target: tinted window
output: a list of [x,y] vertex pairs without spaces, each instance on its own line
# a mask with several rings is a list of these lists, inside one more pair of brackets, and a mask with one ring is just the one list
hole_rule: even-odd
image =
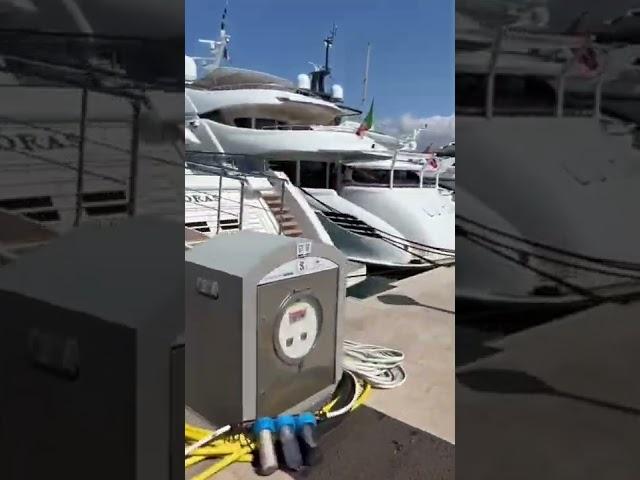
[[[352,179],[353,183],[366,185],[385,186],[390,186],[391,172],[387,170],[361,169],[353,169]],[[403,170],[395,170],[394,175],[394,186],[399,187],[406,186],[411,187],[415,187],[419,186],[419,173],[415,171]]]
[[528,110],[537,110],[541,109],[551,111],[555,108],[556,100],[556,96],[555,89],[545,80],[537,77],[506,75],[497,75],[495,85],[495,108],[515,109],[520,108]]
[[[373,185],[389,185],[390,177],[388,171],[382,170],[356,169],[351,171],[351,178],[354,183]],[[348,178],[348,172],[345,179],[346,181]]]
[[277,126],[277,121],[273,119],[266,119],[256,118],[255,121],[255,129],[273,128]]
[[301,186],[311,188],[326,188],[326,177],[328,164],[323,162],[301,161]]
[[216,110],[218,111],[212,111],[203,113],[199,115],[202,118],[206,119],[220,123],[224,123],[220,111]]
[[235,118],[234,123],[237,127],[242,128],[252,128],[252,119],[250,118]]
[[484,108],[485,104],[485,96],[487,80],[485,75],[469,74],[458,74],[456,78],[455,90],[456,94],[455,98],[456,106],[466,108],[464,107]]
[[[556,101],[556,93],[554,87],[544,79],[533,76],[511,75],[495,75],[494,114],[554,114]],[[456,106],[460,112],[471,111],[478,113],[484,113],[488,80],[487,75],[475,74],[458,74],[456,78]]]

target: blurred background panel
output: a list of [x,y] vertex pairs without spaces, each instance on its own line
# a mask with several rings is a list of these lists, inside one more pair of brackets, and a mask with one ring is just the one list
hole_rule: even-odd
[[[184,214],[182,170],[184,166],[182,55],[184,48],[184,5],[182,1],[2,0],[0,4],[0,295],[11,314],[0,319],[0,409],[12,414],[0,421],[0,448],[6,453],[2,478],[183,478],[182,460],[171,462],[172,447],[179,450],[182,433],[183,374],[170,365],[184,350],[180,340],[183,330]],[[180,405],[178,433],[170,417],[170,402]]]
[[640,231],[638,217],[640,166],[640,12],[631,2],[489,1],[459,0],[456,5],[456,134],[460,161],[457,181],[456,244],[458,269],[456,279],[457,451],[459,478],[588,478],[615,471],[615,478],[633,478],[636,469],[632,424],[637,420],[640,392],[634,379],[635,345],[640,338],[636,321],[640,284]]

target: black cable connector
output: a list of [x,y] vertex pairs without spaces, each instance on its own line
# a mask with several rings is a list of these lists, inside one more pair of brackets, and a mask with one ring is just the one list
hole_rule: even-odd
[[316,439],[316,426],[317,424],[315,415],[309,412],[306,412],[296,417],[296,430],[301,452],[303,457],[304,465],[309,466],[313,466],[319,464],[322,459],[322,455],[321,450]]

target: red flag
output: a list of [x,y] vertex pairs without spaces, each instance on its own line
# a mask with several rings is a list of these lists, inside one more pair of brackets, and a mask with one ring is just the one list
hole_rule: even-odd
[[587,34],[583,47],[573,53],[576,55],[577,64],[579,65],[581,74],[587,76],[597,75],[600,68],[600,64],[596,50],[591,45],[590,38]]
[[434,170],[438,170],[440,165],[435,155],[431,154],[427,157],[427,162],[430,167]]

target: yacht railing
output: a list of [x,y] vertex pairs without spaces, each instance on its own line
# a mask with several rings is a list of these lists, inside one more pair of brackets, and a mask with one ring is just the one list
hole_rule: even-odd
[[[246,165],[248,161],[256,162],[256,157],[247,155],[210,152],[188,152],[185,165],[192,170],[213,175],[219,176],[217,199],[217,206],[212,208],[217,209],[216,234],[220,232],[221,225],[222,201],[230,201],[222,196],[224,178],[240,182],[240,197],[237,216],[239,229],[242,230],[244,216],[246,189],[249,183],[249,178],[258,178],[267,179],[271,183],[275,182],[279,185],[280,203],[280,215],[284,213],[285,196],[287,180],[279,177],[268,172],[268,159],[260,158],[258,163],[262,165],[262,169],[254,170],[241,170],[241,165]],[[278,234],[283,234],[282,222],[278,222]],[[233,212],[224,212],[226,213],[233,217]],[[252,205],[253,208],[260,208]],[[261,210],[268,211],[266,208]],[[197,191],[192,189],[188,190]]]
[[[521,40],[521,34],[509,31],[507,27],[498,29],[491,48],[491,54],[488,69],[488,79],[485,94],[485,117],[490,118],[494,117],[495,107],[495,80],[498,73],[498,61],[501,54],[506,52],[504,45],[509,36],[512,35]],[[577,55],[572,55],[563,64],[559,74],[555,77],[557,86],[556,92],[555,116],[559,118],[564,116],[566,85],[566,80],[577,61]],[[602,91],[604,80],[604,76],[601,71],[597,76],[596,84],[594,94],[594,108],[591,115],[597,118],[601,118]],[[580,43],[573,37],[569,37],[574,48],[585,48],[585,39]],[[528,41],[535,42],[535,35],[531,33],[532,37]],[[541,73],[536,76],[546,76]],[[549,49],[549,44],[545,46]],[[558,49],[562,48],[559,44]]]
[[274,130],[295,131],[304,131],[317,130],[309,125],[272,125],[268,126],[264,126],[257,130]]
[[195,90],[218,91],[243,90],[254,90],[258,89],[271,90],[278,90],[297,93],[297,89],[294,87],[289,87],[278,84],[271,84],[267,83],[263,84],[259,83],[249,83],[229,85],[205,85],[199,80],[189,84],[189,88],[193,88]]
[[[356,129],[339,125],[325,125],[291,124],[285,125],[272,125],[261,127],[260,130],[305,130],[324,131],[355,134],[356,133]],[[385,135],[384,133],[370,130],[370,133],[381,135]]]
[[[389,187],[392,190],[395,186],[395,177],[396,165],[404,163],[405,164],[417,165],[421,167],[419,171],[419,179],[418,188],[424,188],[424,176],[427,170],[428,163],[426,158],[420,161],[416,160],[405,160],[397,158],[397,154],[404,151],[400,150],[395,153],[391,163]],[[436,190],[441,191],[439,184],[441,174],[446,170],[439,167],[432,172],[435,173],[435,186]]]
[[[3,49],[0,59],[0,70],[16,80],[0,86],[3,90],[29,87],[34,89],[51,87],[72,89],[81,95],[81,103],[78,110],[67,123],[76,123],[74,154],[66,159],[25,149],[14,153],[28,159],[28,163],[9,160],[0,164],[0,177],[2,181],[2,211],[25,218],[33,219],[38,224],[59,233],[87,221],[109,222],[138,214],[143,201],[147,212],[165,216],[176,216],[178,211],[167,206],[175,204],[173,189],[160,182],[151,194],[142,192],[138,184],[139,162],[143,160],[157,161],[176,168],[183,168],[183,163],[142,153],[139,149],[141,107],[150,105],[148,93],[152,91],[177,91],[176,84],[156,79],[134,78],[119,65],[118,58],[123,51],[130,51],[132,42],[144,49],[149,47],[142,39],[120,39],[89,35],[0,29],[0,39],[12,48]],[[128,147],[88,138],[87,103],[92,92],[130,100],[132,117],[114,123],[125,125],[130,132],[131,141]],[[70,133],[58,131],[47,121],[26,121],[1,113],[0,120],[4,123],[61,134]],[[48,201],[37,209],[29,204],[34,192]],[[105,153],[98,155],[90,154],[90,145],[114,153],[116,159]],[[117,192],[119,197],[94,200],[95,195]],[[44,48],[25,48],[30,42]],[[33,173],[37,171],[48,177],[43,179]],[[156,194],[160,191],[167,196],[161,198]],[[115,177],[113,171],[120,172]]]

